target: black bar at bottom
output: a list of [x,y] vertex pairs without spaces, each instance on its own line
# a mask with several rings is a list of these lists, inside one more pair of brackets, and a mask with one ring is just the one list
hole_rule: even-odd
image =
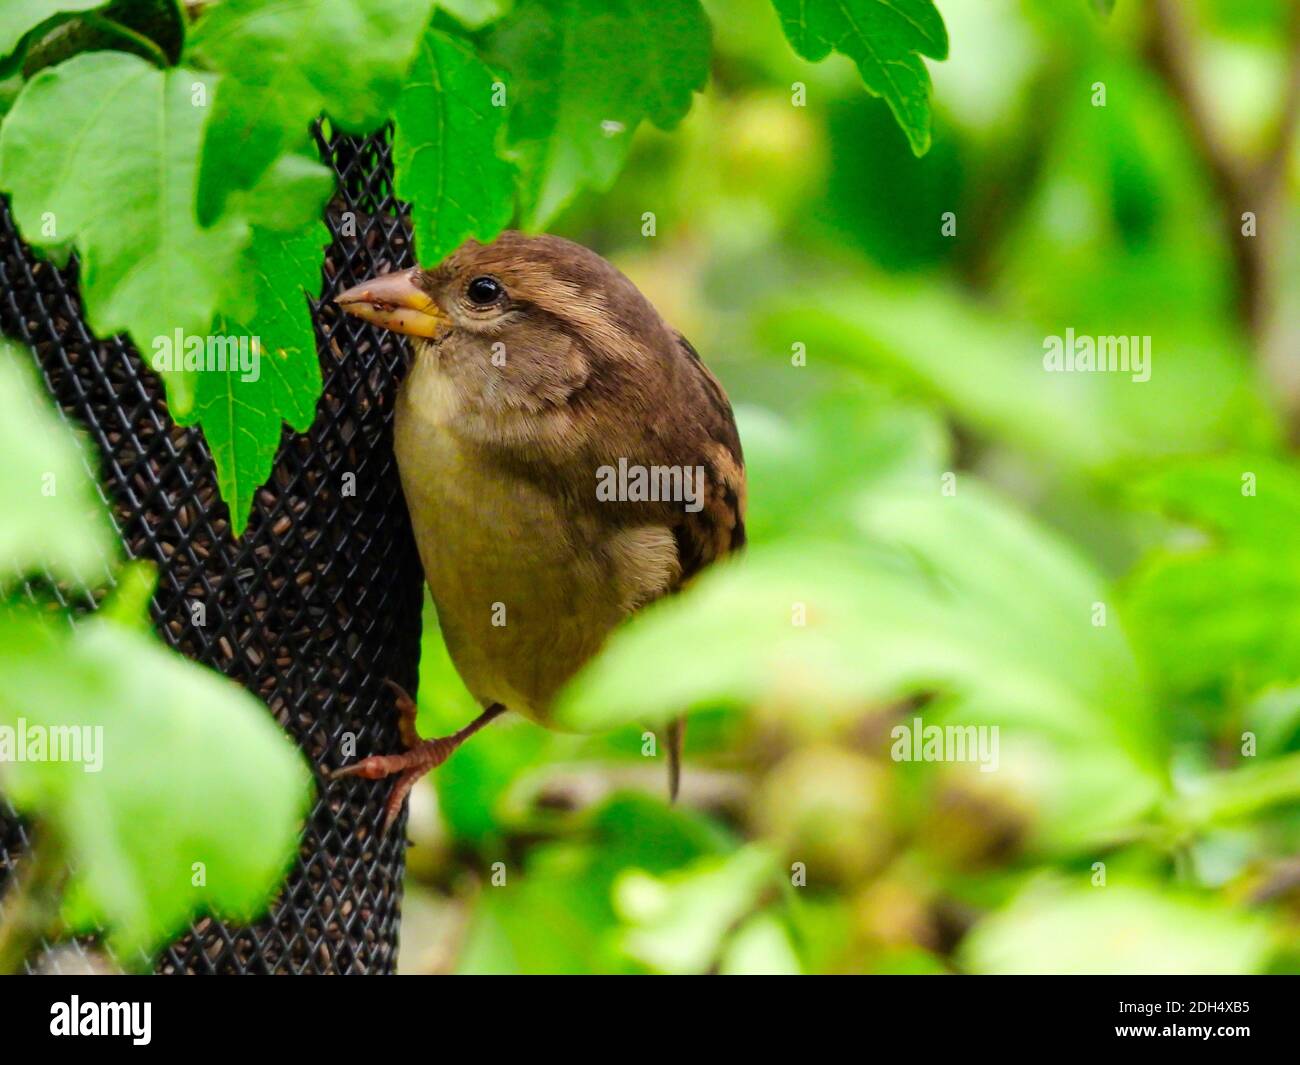
[[58,1043],[111,1044],[129,1053],[181,1049],[220,1054],[284,1054],[293,1061],[363,1055],[369,1060],[428,1054],[431,1062],[455,1047],[495,1057],[512,1051],[685,1054],[735,1050],[758,1039],[766,1056],[788,1051],[812,1054],[945,1049],[975,1051],[1119,1046],[1186,1049],[1199,1045],[1218,1052],[1293,1046],[1296,984],[1286,977],[841,977],[693,979],[691,984],[660,978],[421,978],[342,980],[260,978],[200,980],[117,977],[11,978],[0,983],[0,1029],[6,1050],[55,1049]]

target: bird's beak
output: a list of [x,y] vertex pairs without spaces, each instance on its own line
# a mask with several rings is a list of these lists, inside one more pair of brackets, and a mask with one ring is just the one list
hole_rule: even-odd
[[342,310],[365,321],[399,333],[429,338],[439,335],[448,326],[448,317],[428,294],[415,283],[418,267],[386,274],[363,282],[337,295],[334,301]]

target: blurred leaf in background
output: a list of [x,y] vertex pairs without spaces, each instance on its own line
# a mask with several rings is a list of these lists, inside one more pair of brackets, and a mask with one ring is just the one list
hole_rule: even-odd
[[[117,543],[77,447],[31,379],[30,355],[0,341],[0,404],[8,413],[2,431],[13,435],[0,491],[6,514],[1,584],[10,597],[0,604],[0,785],[6,798],[35,824],[37,868],[69,869],[39,886],[52,890],[59,923],[25,930],[28,936],[105,933],[118,961],[129,968],[147,967],[150,957],[200,914],[211,913],[247,923],[261,914],[288,870],[311,795],[307,764],[259,701],[239,686],[165,648],[150,631],[148,605],[155,583],[151,566],[136,562],[115,570],[116,590],[94,614],[71,625],[39,591],[29,600],[16,585],[20,578],[61,579],[97,586],[110,574]],[[0,972],[19,967],[30,944],[15,924],[29,908],[11,895],[0,921]]]
[[979,973],[1086,974],[1213,974],[1248,973],[1260,970],[1270,951],[1269,932],[1264,923],[1145,885],[1096,889],[1034,884],[1004,912],[979,928],[963,949],[969,970]]
[[1134,629],[1141,632],[1170,698],[1204,695],[1220,706],[1258,693],[1270,684],[1300,684],[1300,561],[1294,549],[1300,521],[1300,470],[1267,456],[1241,454],[1181,464],[1153,475],[1134,489],[1139,500],[1160,509],[1182,525],[1170,534],[1166,548],[1151,552],[1131,578],[1128,598]]

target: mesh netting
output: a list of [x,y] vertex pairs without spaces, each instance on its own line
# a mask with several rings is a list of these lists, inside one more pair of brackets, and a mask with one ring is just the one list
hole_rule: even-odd
[[[177,650],[234,678],[260,698],[316,765],[341,765],[340,738],[354,733],[358,757],[400,749],[387,678],[416,690],[422,580],[391,450],[391,416],[404,349],[393,336],[313,302],[324,388],[313,427],[305,435],[284,432],[271,481],[258,492],[251,522],[240,540],[232,537],[227,507],[218,495],[212,459],[200,433],[173,425],[166,412],[162,388],[124,337],[95,340],[81,318],[75,261],[62,271],[33,257],[15,232],[7,204],[0,198],[0,331],[35,349],[45,381],[68,421],[88,432],[102,465],[95,472],[129,556],[157,562],[161,581],[151,607],[158,633]],[[158,959],[161,973],[372,973],[394,971],[404,858],[403,821],[381,834],[388,782],[347,781],[326,787],[318,778],[319,799],[305,827],[298,863],[265,921],[238,930],[204,918]],[[320,155],[338,174],[338,193],[328,212],[333,241],[325,255],[323,299],[376,273],[412,264],[409,230],[393,194],[389,135],[350,138],[315,128]],[[0,877],[6,876],[26,843],[25,825],[0,807]],[[63,590],[64,605],[81,610],[91,603],[85,589]],[[206,627],[190,624],[193,602],[205,603]]]

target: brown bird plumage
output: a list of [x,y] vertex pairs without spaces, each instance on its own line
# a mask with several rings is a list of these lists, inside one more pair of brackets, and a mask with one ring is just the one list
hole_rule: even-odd
[[[679,588],[706,565],[744,544],[745,477],[740,444],[728,398],[691,345],[667,324],[633,284],[598,254],[561,238],[507,232],[490,245],[468,242],[435,269],[402,271],[361,284],[336,299],[351,314],[416,337],[414,364],[397,400],[394,447],[419,551],[451,657],[470,690],[486,709],[480,718],[456,736],[421,742],[413,731],[413,705],[399,698],[408,752],[365,759],[339,775],[401,775],[389,805],[390,820],[417,777],[441,762],[471,733],[508,707],[546,725],[555,692],[597,651],[612,628],[637,609]],[[639,498],[634,490],[610,497],[618,470],[652,470],[674,498]],[[680,723],[670,730],[670,758],[680,756]]]

